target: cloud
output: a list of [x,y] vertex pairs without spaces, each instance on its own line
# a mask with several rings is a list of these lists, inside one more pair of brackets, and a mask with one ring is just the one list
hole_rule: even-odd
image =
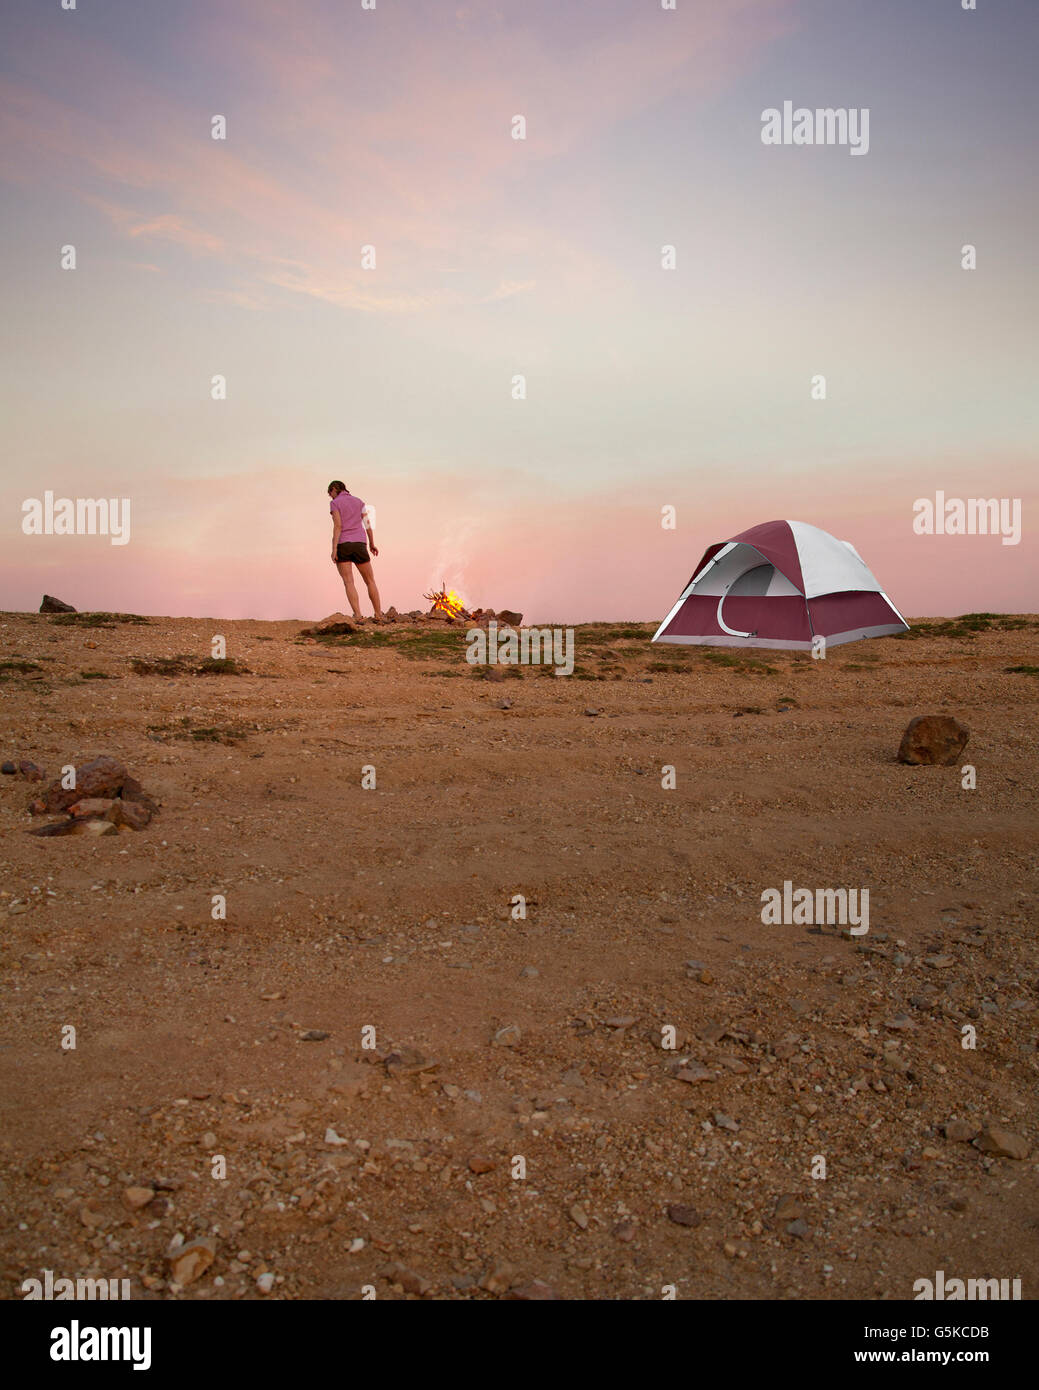
[[[506,18],[495,5],[468,4],[454,13],[436,5],[351,13],[314,6],[303,25],[294,7],[279,0],[231,0],[219,7],[191,7],[170,38],[174,66],[197,74],[191,85],[149,71],[129,46],[118,50],[72,26],[20,44],[21,71],[0,81],[0,114],[9,128],[4,174],[20,181],[49,178],[104,208],[125,240],[161,242],[235,272],[236,288],[222,287],[226,295],[253,294],[252,308],[269,303],[264,286],[367,314],[424,314],[513,297],[533,288],[536,279],[592,293],[624,282],[624,272],[526,207],[530,178],[560,179],[560,199],[567,197],[566,155],[679,90],[706,97],[787,27],[793,0],[731,0],[727,5],[634,17],[578,1],[566,14],[540,7]],[[204,85],[228,122],[227,141],[209,139],[211,112],[193,93]],[[447,292],[438,283],[437,261],[466,265],[466,288]],[[511,140],[509,122],[518,110],[528,115],[529,140]],[[379,251],[379,271],[361,272],[360,247],[371,242]]]

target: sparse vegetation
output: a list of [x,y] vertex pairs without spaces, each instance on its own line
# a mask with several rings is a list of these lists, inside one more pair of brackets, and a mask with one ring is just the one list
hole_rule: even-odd
[[51,621],[54,625],[66,625],[84,628],[111,628],[119,624],[127,624],[148,625],[149,619],[139,615],[103,612],[79,612],[75,613],[61,613],[52,616]]

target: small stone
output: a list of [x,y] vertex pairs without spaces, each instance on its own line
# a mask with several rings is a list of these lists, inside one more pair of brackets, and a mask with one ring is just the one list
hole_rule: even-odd
[[483,1174],[494,1170],[497,1165],[494,1160],[488,1157],[479,1155],[474,1155],[468,1159],[468,1166],[471,1172],[475,1174]]
[[696,973],[697,981],[705,986],[713,984],[715,978],[711,972],[705,968]]
[[127,1208],[132,1211],[141,1209],[153,1200],[155,1196],[155,1190],[150,1187],[142,1187],[132,1186],[126,1188],[122,1195],[122,1201]]
[[926,955],[924,961],[931,969],[944,969],[950,967],[955,963],[955,957],[946,954]]
[[0,767],[0,773],[7,775],[15,775],[17,772],[16,764],[10,761],[5,761]]
[[520,1042],[522,1035],[520,1028],[514,1024],[509,1024],[496,1031],[492,1039],[492,1046],[514,1047]]
[[688,1084],[697,1084],[714,1080],[714,1075],[709,1069],[698,1063],[692,1063],[675,1072],[675,1079]]
[[428,1279],[402,1264],[398,1263],[390,1266],[386,1272],[386,1277],[395,1283],[399,1283],[405,1292],[420,1296],[427,1294],[432,1286]]
[[568,1215],[581,1230],[587,1230],[589,1223],[589,1219],[583,1208],[578,1204],[573,1204],[569,1209]]
[[974,1142],[974,1146],[982,1152],[992,1156],[1017,1160],[1027,1159],[1029,1152],[1029,1145],[1023,1138],[999,1126],[990,1124],[985,1126]]
[[972,1141],[979,1133],[978,1127],[962,1119],[952,1119],[944,1124],[944,1136],[950,1142],[959,1143]]
[[605,1022],[607,1027],[614,1030],[625,1030],[629,1028],[637,1022],[637,1018],[633,1016],[622,1016],[608,1019]]
[[538,978],[540,973],[537,968],[530,966],[524,966],[520,972],[520,978]]
[[301,1035],[301,1041],[322,1041],[327,1039],[330,1035],[327,1031],[316,1029],[309,1029]]
[[592,708],[586,708],[584,712],[586,717],[598,717],[602,711]]
[[885,1021],[885,1027],[891,1030],[900,1031],[911,1029],[915,1027],[915,1025],[910,1017],[904,1013],[898,1013]]
[[523,1285],[514,1287],[504,1295],[505,1300],[516,1301],[545,1301],[558,1300],[559,1296],[553,1288],[544,1281],[535,1279]]
[[256,1280],[256,1286],[260,1293],[267,1295],[272,1291],[275,1281],[275,1277],[274,1273],[268,1271],[259,1275]]
[[804,1219],[799,1217],[789,1222],[785,1228],[788,1235],[798,1238],[804,1238],[808,1236],[809,1232],[809,1228]]
[[208,1269],[215,1259],[216,1249],[216,1242],[209,1238],[195,1240],[180,1246],[169,1255],[172,1278],[180,1287],[185,1287],[193,1283]]
[[636,1232],[636,1228],[634,1223],[630,1221],[623,1221],[616,1224],[611,1233],[615,1239],[619,1240],[626,1243],[630,1243],[634,1239]]
[[670,1221],[676,1224],[687,1227],[696,1227],[702,1223],[703,1217],[693,1206],[681,1204],[671,1204],[666,1209],[666,1213]]
[[343,1146],[349,1143],[348,1139],[341,1138],[333,1127],[330,1126],[325,1129],[324,1142],[329,1145],[334,1146]]
[[739,1124],[731,1117],[721,1112],[715,1112],[713,1117],[715,1125],[730,1132],[738,1132],[739,1128]]
[[787,1194],[781,1196],[777,1201],[774,1213],[776,1220],[783,1222],[793,1220],[803,1216],[804,1208],[798,1198],[792,1195]]
[[498,1294],[506,1292],[512,1285],[519,1273],[517,1267],[503,1260],[497,1260],[480,1281],[480,1287],[488,1292]]

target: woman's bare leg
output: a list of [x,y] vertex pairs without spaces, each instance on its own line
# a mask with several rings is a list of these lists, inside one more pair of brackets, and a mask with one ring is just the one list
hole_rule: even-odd
[[374,577],[373,567],[370,561],[357,564],[358,570],[365,584],[370,599],[373,605],[375,617],[380,620],[383,618],[380,596]]
[[353,616],[358,619],[362,617],[357,591],[353,578],[353,563],[349,561],[337,562],[337,567],[344,584],[348,601],[350,605]]

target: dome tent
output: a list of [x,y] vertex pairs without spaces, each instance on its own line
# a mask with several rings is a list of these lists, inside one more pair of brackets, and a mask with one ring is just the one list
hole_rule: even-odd
[[780,520],[764,523],[708,548],[685,589],[654,635],[653,642],[711,646],[811,650],[814,638],[824,637],[828,646],[905,631],[909,627],[852,545],[804,522]]

